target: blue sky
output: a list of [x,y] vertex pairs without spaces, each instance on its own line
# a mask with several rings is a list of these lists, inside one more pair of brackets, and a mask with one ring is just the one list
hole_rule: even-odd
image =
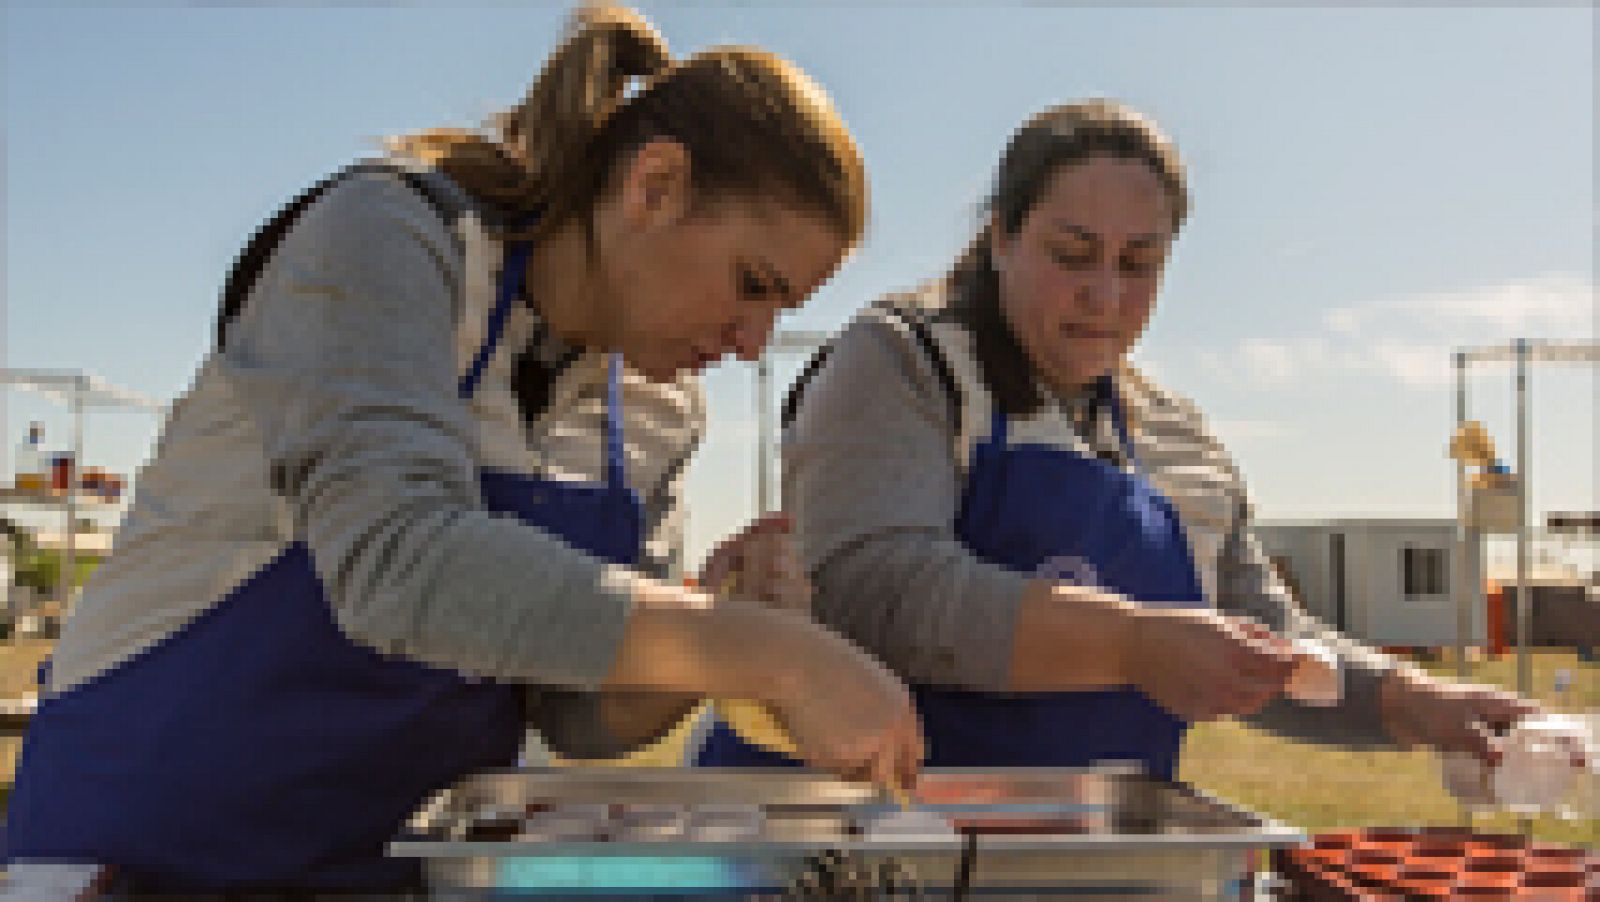
[[[1152,328],[1137,354],[1169,386],[1198,400],[1243,467],[1263,515],[1447,514],[1453,501],[1453,473],[1442,454],[1451,420],[1448,349],[1524,336],[1573,339],[1595,338],[1595,11],[1580,4],[1539,8],[1169,8],[707,5],[642,5],[679,53],[723,41],[758,42],[794,59],[829,89],[861,142],[872,174],[874,215],[867,245],[790,325],[831,330],[872,297],[939,272],[971,235],[980,199],[1010,130],[1039,107],[1077,97],[1108,94],[1146,110],[1174,136],[1190,168],[1195,210],[1175,252]],[[565,12],[559,5],[479,8],[135,8],[9,5],[4,19],[4,262],[6,366],[80,367],[165,400],[182,391],[207,346],[221,274],[245,237],[278,203],[390,133],[437,125],[470,125],[519,97],[553,43]],[[1596,376],[1573,367],[1535,372],[1534,501],[1540,509],[1596,508]],[[697,552],[748,514],[754,480],[749,369],[730,364],[710,377],[714,432],[692,476],[691,551]],[[86,462],[132,470],[148,451],[156,425],[143,414],[111,413],[91,419]],[[1509,373],[1487,367],[1473,378],[1474,409],[1511,455]],[[16,392],[6,401],[6,448],[34,417],[64,437],[61,411]]]

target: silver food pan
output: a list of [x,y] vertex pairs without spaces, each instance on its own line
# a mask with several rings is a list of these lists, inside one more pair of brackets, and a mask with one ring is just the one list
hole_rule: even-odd
[[942,829],[880,830],[895,806],[874,788],[803,770],[583,768],[527,769],[480,774],[438,796],[413,818],[409,833],[390,844],[390,855],[422,858],[432,891],[444,898],[535,895],[702,896],[845,896],[844,886],[863,897],[988,898],[1237,898],[1255,850],[1301,843],[1303,834],[1179,784],[1153,781],[1126,767],[1079,769],[928,770],[917,790],[918,816]]

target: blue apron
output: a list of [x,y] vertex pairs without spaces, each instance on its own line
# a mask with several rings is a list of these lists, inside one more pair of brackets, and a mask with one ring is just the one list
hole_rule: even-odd
[[[1106,461],[1050,445],[1007,445],[1007,419],[997,408],[988,438],[976,446],[955,531],[960,541],[979,558],[1017,571],[1101,586],[1141,603],[1190,606],[1206,604],[1183,529],[1172,504],[1138,473],[1128,473]],[[1186,725],[1135,689],[1029,693],[994,693],[912,685],[929,749],[929,767],[1073,767],[1115,761],[1135,763],[1162,779],[1172,778]],[[700,766],[773,766],[796,763],[792,759],[746,743],[723,722],[715,723],[695,763]],[[1118,400],[1108,377],[1096,384],[1095,403],[1111,415],[1126,456],[1135,461]]]
[[[429,794],[476,770],[514,765],[524,729],[519,687],[387,655],[348,639],[337,625],[305,544],[297,542],[191,623],[136,657],[40,705],[26,739],[8,816],[10,859],[87,861],[112,865],[140,892],[270,887],[376,890],[413,886],[421,875],[414,861],[384,858],[383,847]],[[501,472],[480,473],[486,508],[544,529],[580,549],[616,563],[635,563],[643,540],[641,507],[624,476],[617,360],[609,371],[606,480],[601,484],[563,482]],[[473,395],[516,300],[530,247],[510,245],[486,340],[459,386],[463,399]]]

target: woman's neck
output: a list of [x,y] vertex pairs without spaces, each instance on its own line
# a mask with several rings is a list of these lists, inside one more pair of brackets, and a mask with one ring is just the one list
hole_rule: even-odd
[[524,275],[525,293],[553,335],[564,343],[574,347],[592,347],[601,343],[601,313],[588,246],[581,223],[574,221],[538,241],[528,261]]

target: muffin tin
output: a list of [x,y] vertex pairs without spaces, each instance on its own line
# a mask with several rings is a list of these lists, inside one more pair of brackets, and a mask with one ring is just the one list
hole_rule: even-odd
[[1289,898],[1300,900],[1346,900],[1523,899],[1559,902],[1600,899],[1600,856],[1593,851],[1525,840],[1521,836],[1474,832],[1465,828],[1443,827],[1439,828],[1374,828],[1331,831],[1314,836],[1307,847],[1277,849],[1273,854],[1274,868],[1289,887]]

